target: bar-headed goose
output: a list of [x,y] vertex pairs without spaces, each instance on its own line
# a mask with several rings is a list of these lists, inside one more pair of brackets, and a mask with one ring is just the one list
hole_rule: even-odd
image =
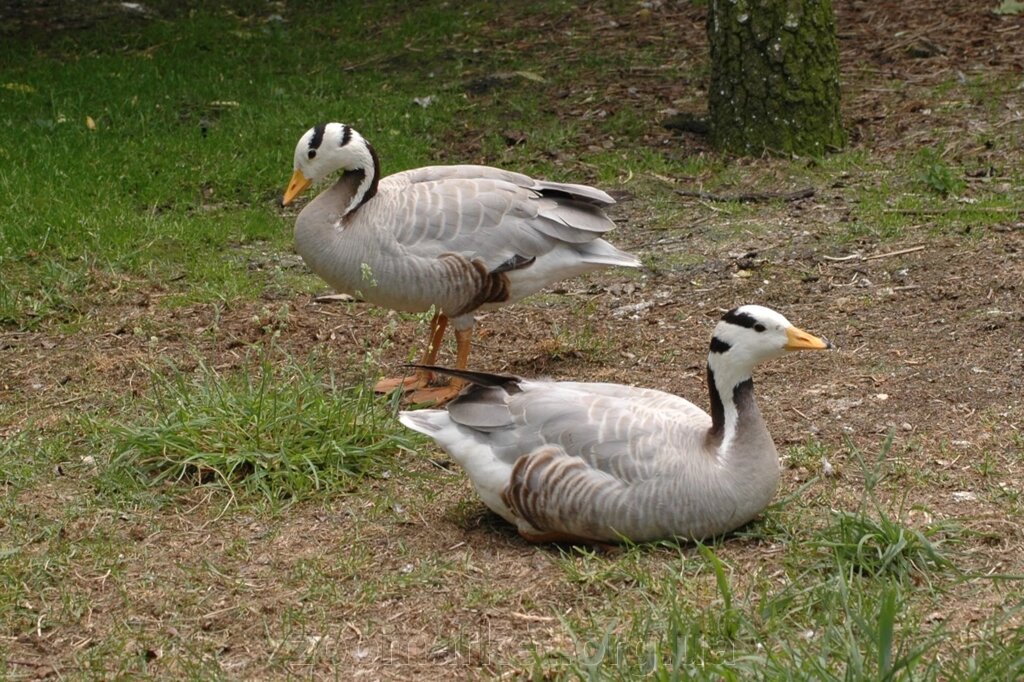
[[539,381],[486,373],[456,372],[471,384],[443,410],[400,412],[401,423],[432,438],[464,468],[485,505],[517,527],[520,534],[529,541],[613,542],[625,539],[636,542],[673,538],[701,539],[725,533],[750,521],[768,505],[777,488],[779,473],[778,454],[753,397],[752,369],[760,362],[792,350],[831,348],[831,343],[794,327],[781,314],[761,306],[747,305],[728,312],[714,329],[706,368],[712,414],[673,394],[616,384]]
[[[521,174],[485,166],[465,165],[422,167],[381,178],[378,158],[371,144],[347,124],[329,123],[315,126],[301,137],[295,149],[294,172],[283,198],[285,206],[313,183],[341,169],[339,181],[316,197],[300,212],[295,225],[296,249],[312,270],[340,292],[358,295],[371,303],[408,313],[435,309],[429,340],[420,364],[434,364],[449,319],[454,328],[457,344],[456,368],[466,368],[475,312],[516,302],[556,281],[612,265],[638,267],[640,262],[599,237],[615,226],[602,210],[615,202],[606,192],[587,186],[540,181]],[[432,374],[420,368],[414,376],[381,381],[376,391],[411,390],[410,402],[444,401],[454,396],[463,384],[457,377],[444,387],[428,389]]]

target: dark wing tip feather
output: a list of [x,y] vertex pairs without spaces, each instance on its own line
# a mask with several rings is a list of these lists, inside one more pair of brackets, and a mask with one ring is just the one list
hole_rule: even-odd
[[559,199],[570,199],[600,207],[606,207],[616,204],[615,199],[605,192],[596,188],[584,185],[537,180],[533,180],[533,188],[545,197]]
[[414,364],[407,364],[406,367],[417,368],[462,379],[476,385],[487,387],[500,387],[511,393],[519,391],[520,378],[513,375],[508,375],[450,368],[432,365]]

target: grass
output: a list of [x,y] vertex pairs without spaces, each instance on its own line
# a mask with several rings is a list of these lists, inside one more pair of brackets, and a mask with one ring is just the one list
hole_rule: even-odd
[[[1021,510],[1016,469],[1024,439],[963,463],[922,434],[911,463],[893,463],[890,443],[871,448],[803,435],[783,452],[793,489],[736,536],[697,547],[672,544],[624,548],[619,554],[529,548],[482,508],[459,471],[392,420],[394,406],[364,389],[412,326],[423,336],[428,318],[342,305],[294,314],[293,299],[327,289],[290,252],[294,214],[277,207],[298,135],[323,119],[353,123],[373,141],[388,172],[431,163],[480,162],[624,191],[615,243],[639,252],[651,272],[623,273],[643,300],[659,281],[671,293],[701,289],[701,306],[720,307],[722,296],[756,296],[794,278],[791,249],[840,255],[940,239],[969,244],[991,229],[1020,221],[1019,127],[997,125],[1018,81],[979,76],[943,81],[931,90],[894,80],[906,96],[941,99],[943,117],[969,108],[981,121],[957,136],[922,117],[923,140],[880,155],[863,145],[823,159],[727,159],[689,146],[657,124],[665,107],[696,102],[707,62],[681,56],[678,27],[646,21],[633,2],[535,4],[514,9],[436,1],[421,3],[145,3],[157,14],[145,19],[102,5],[84,10],[80,29],[2,34],[0,59],[0,489],[0,677],[243,679],[334,676],[354,666],[405,677],[514,674],[539,679],[1015,679],[1024,674],[1021,604],[1012,572],[1013,534],[1001,527],[974,529],[971,518],[930,520],[904,489],[943,494],[980,475],[984,499],[1012,516]],[[541,295],[521,306],[552,315],[550,356],[580,354],[585,365],[615,365],[617,341],[599,334],[599,299]],[[786,204],[683,199],[674,188],[723,192],[789,190],[811,185],[818,191],[814,214]],[[747,288],[724,291],[733,255],[754,248],[775,255]],[[671,331],[653,327],[665,367],[689,363]],[[874,331],[849,300],[840,309],[851,317],[857,346]],[[870,378],[896,375],[904,357],[887,355]],[[787,245],[786,221],[800,221],[807,240]],[[359,316],[371,319],[374,336],[349,337]],[[1005,433],[1006,414],[986,417],[986,434]],[[672,311],[680,328],[693,326],[694,307]],[[630,27],[645,27],[651,40],[631,40]],[[785,300],[805,305],[802,288]],[[839,474],[824,475],[823,457]]]
[[[389,171],[435,162],[453,137],[482,134],[479,158],[558,178],[566,172],[559,152],[585,145],[596,126],[610,149],[599,144],[575,158],[603,184],[633,182],[642,194],[651,177],[699,177],[709,191],[733,185],[777,187],[773,174],[750,183],[750,174],[705,157],[676,159],[673,154],[629,143],[650,129],[650,112],[623,106],[594,120],[567,120],[551,107],[537,105],[575,82],[571,69],[554,70],[540,60],[502,54],[485,67],[476,55],[488,36],[472,37],[493,18],[483,5],[458,13],[426,4],[412,12],[395,4],[373,14],[343,5],[309,12],[301,3],[280,22],[268,10],[223,8],[181,15],[171,3],[155,5],[169,19],[138,22],[122,16],[127,45],[114,50],[95,32],[66,33],[50,45],[27,44],[31,59],[13,42],[7,41],[0,113],[0,152],[9,171],[0,171],[0,191],[10,198],[0,228],[0,257],[5,275],[0,282],[0,325],[25,329],[51,319],[77,324],[100,296],[95,281],[126,276],[173,283],[170,303],[229,301],[268,285],[263,275],[205,255],[227,253],[240,244],[260,243],[275,251],[288,250],[289,222],[273,206],[290,171],[290,147],[301,132],[319,119],[344,119],[368,132]],[[931,149],[904,160],[912,202],[889,207],[885,202],[894,186],[866,191],[849,236],[889,239],[906,236],[907,216],[888,211],[938,210],[937,225],[997,222],[1015,197],[981,194],[972,205],[948,205],[963,187],[962,170]],[[629,64],[661,64],[651,46],[638,46],[619,56],[588,53],[578,68],[624,68]],[[509,80],[476,100],[466,98],[462,83],[498,72],[522,72],[532,77]],[[865,161],[859,151],[834,156],[812,174],[816,183],[829,183],[835,171]],[[501,135],[508,128],[531,130],[526,144],[508,147]],[[576,96],[584,110],[594,93],[586,89]],[[429,107],[416,106],[412,98],[436,95]],[[809,177],[797,161],[784,174]],[[375,42],[372,55],[357,48],[369,36]],[[325,41],[333,47],[329,61],[321,53]],[[746,206],[730,206],[742,216],[753,212]]]
[[[33,59],[24,59],[24,48],[5,40],[3,82],[15,84],[0,100],[0,146],[8,172],[0,171],[0,190],[9,198],[1,224],[4,277],[0,286],[0,323],[24,328],[51,317],[74,320],[82,311],[67,305],[67,292],[79,291],[91,271],[183,282],[189,301],[231,300],[263,285],[259,276],[206,255],[226,252],[237,243],[265,242],[278,251],[287,250],[291,229],[273,205],[290,173],[292,144],[304,130],[321,119],[343,119],[379,133],[373,138],[391,170],[424,163],[437,140],[420,130],[451,125],[457,101],[445,97],[428,110],[414,106],[408,91],[424,82],[426,68],[388,67],[387,87],[382,88],[375,70],[340,72],[320,56],[325,26],[334,24],[348,32],[326,38],[338,46],[331,59],[355,64],[365,56],[356,49],[366,28],[376,34],[378,56],[404,61],[404,47],[411,34],[433,56],[445,48],[436,39],[471,27],[475,17],[430,9],[409,13],[394,7],[387,29],[375,26],[383,17],[360,23],[347,7],[297,13],[279,25],[260,14],[247,15],[227,7],[128,27],[128,47],[113,49],[102,40],[102,32],[73,33],[47,47],[29,44]],[[458,64],[447,64],[434,77],[449,77]],[[384,121],[381,112],[403,112]],[[86,116],[95,122],[95,130],[85,126]],[[173,14],[174,5],[157,8]]]
[[939,639],[916,632],[918,623],[900,611],[908,605],[909,595],[897,582],[873,585],[837,569],[791,576],[780,586],[760,577],[744,581],[746,587],[736,587],[735,569],[725,564],[710,547],[701,547],[699,552],[678,558],[683,565],[698,564],[681,575],[662,575],[644,588],[649,600],[618,609],[615,615],[573,625],[575,651],[568,655],[549,653],[537,656],[535,671],[588,679],[652,677],[659,679],[744,679],[752,676],[791,679],[882,678],[903,667],[919,673],[923,656]]
[[95,417],[90,426],[95,449],[108,461],[114,482],[126,471],[152,484],[184,480],[197,484],[220,484],[233,493],[236,486],[265,496],[272,501],[301,497],[313,491],[330,492],[351,484],[351,478],[379,467],[398,448],[410,443],[396,428],[391,407],[361,386],[347,388],[339,385],[334,377],[319,370],[314,357],[304,366],[271,350],[253,367],[225,376],[201,363],[196,371],[186,375],[172,369],[167,377],[154,371],[152,391],[130,411],[135,413],[129,422]]

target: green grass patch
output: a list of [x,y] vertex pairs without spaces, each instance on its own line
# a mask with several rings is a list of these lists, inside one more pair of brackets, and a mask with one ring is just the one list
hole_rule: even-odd
[[915,178],[925,189],[943,197],[959,193],[964,189],[965,183],[943,158],[939,152],[933,149],[926,148],[919,151],[914,158],[914,164],[916,168]]
[[[19,330],[51,320],[72,321],[92,304],[80,295],[91,270],[167,282],[179,301],[232,300],[265,285],[261,275],[234,266],[227,257],[235,245],[264,240],[283,253],[290,248],[292,220],[275,205],[290,174],[295,141],[309,126],[324,120],[342,120],[364,129],[380,151],[387,172],[437,161],[438,131],[450,128],[463,99],[441,89],[458,80],[466,48],[453,51],[466,32],[488,17],[483,7],[467,13],[429,3],[415,9],[400,3],[360,9],[348,3],[330,7],[297,7],[278,21],[269,7],[209,7],[182,14],[174,6],[157,4],[157,18],[102,17],[119,36],[115,49],[103,30],[62,33],[43,43],[3,40],[0,49],[0,159],[0,193],[7,197],[0,221],[0,324]],[[412,97],[439,94],[434,106],[416,107]]]
[[850,443],[848,447],[852,459],[859,464],[863,474],[864,490],[860,505],[855,511],[833,510],[827,526],[816,534],[809,544],[825,552],[842,571],[873,577],[889,576],[899,580],[917,579],[927,581],[931,575],[956,568],[944,552],[943,545],[957,540],[962,531],[957,525],[949,522],[930,524],[922,528],[909,527],[891,513],[876,497],[876,491],[886,476],[886,461],[892,449],[894,437],[891,432],[880,448],[878,456],[873,462],[865,459],[860,451]]
[[257,493],[272,501],[290,500],[315,492],[330,492],[351,484],[352,478],[372,470],[410,442],[393,415],[393,407],[365,388],[341,386],[333,375],[315,366],[315,360],[302,364],[276,354],[263,356],[253,367],[224,374],[202,363],[193,374],[152,372],[153,387],[134,408],[131,419],[93,418],[92,431],[96,447],[109,461],[107,484],[117,488],[126,473],[151,484],[175,481],[223,487],[234,494]]
[[956,527],[935,526],[920,530],[908,527],[881,511],[875,516],[860,511],[854,512],[836,511],[830,524],[813,539],[812,544],[829,552],[838,565],[848,567],[851,571],[869,576],[891,575],[905,579],[915,576],[927,576],[932,572],[953,567],[951,563],[940,550],[941,540],[951,532],[955,534]]
[[[912,607],[914,599],[911,589],[897,581],[873,581],[838,570],[793,574],[780,581],[759,574],[740,583],[734,569],[713,548],[701,546],[680,556],[678,573],[668,571],[650,578],[642,588],[647,600],[623,599],[600,615],[565,623],[575,642],[571,650],[536,652],[532,665],[533,674],[579,679],[636,679],[648,677],[661,680],[708,679],[891,679],[899,675],[936,679],[943,668],[936,659],[936,650],[942,638],[935,632],[920,632],[921,618]],[[985,653],[997,653],[998,642],[986,642]]]

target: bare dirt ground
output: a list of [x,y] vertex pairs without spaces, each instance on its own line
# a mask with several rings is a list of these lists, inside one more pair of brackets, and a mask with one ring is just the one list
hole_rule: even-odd
[[[907,495],[911,522],[953,517],[980,534],[965,568],[1024,574],[1024,539],[1016,507],[992,492],[1024,490],[1021,427],[1024,411],[1024,214],[1009,209],[1000,223],[978,229],[966,221],[943,233],[929,229],[936,217],[925,211],[903,238],[842,240],[854,213],[855,189],[893,180],[852,170],[843,182],[819,188],[812,198],[768,206],[739,219],[707,201],[679,197],[683,219],[670,236],[646,229],[652,209],[621,186],[614,242],[661,265],[638,278],[615,271],[564,285],[564,292],[482,317],[472,363],[476,367],[522,374],[631,383],[672,391],[704,405],[703,363],[711,328],[723,310],[748,301],[776,307],[799,326],[834,340],[836,353],[785,358],[763,368],[756,378],[761,405],[780,450],[816,438],[825,444],[837,478],[815,484],[806,494],[810,501],[830,487],[837,507],[860,498],[859,470],[846,457],[848,442],[871,454],[894,432],[890,481]],[[109,580],[102,573],[77,576],[91,609],[73,620],[6,643],[16,670],[27,677],[57,675],[69,655],[112,632],[135,631],[133,654],[157,661],[171,652],[145,648],[170,633],[215,652],[227,675],[256,678],[274,656],[296,656],[321,644],[331,652],[294,674],[328,675],[339,664],[369,679],[445,678],[453,673],[497,673],[496,662],[538,646],[570,646],[555,616],[587,601],[556,564],[557,550],[529,547],[477,502],[460,472],[433,452],[403,454],[392,472],[330,502],[297,505],[278,519],[221,515],[223,502],[202,489],[187,493],[178,508],[115,514],[64,527],[62,542],[100,533],[133,546]],[[947,147],[949,162],[978,172],[966,185],[999,184],[1022,151],[975,144],[977,130],[1003,131],[1022,124],[1022,88],[998,105],[953,90],[956,106],[940,106],[933,88],[960,75],[1008,78],[1024,83],[1024,19],[993,16],[987,2],[837,2],[846,116],[852,146],[883,160],[928,144]],[[212,307],[168,310],[157,305],[163,292],[153,284],[125,281],[98,288],[89,333],[1,332],[0,398],[40,425],[106,406],[108,391],[144,391],[148,367],[167,357],[187,369],[198,353],[221,368],[244,364],[248,345],[264,339],[266,325],[253,319],[287,302],[275,297],[222,309],[216,341],[201,332],[215,323]],[[399,366],[424,341],[425,324],[353,304],[322,305],[305,297],[290,300],[278,343],[297,358],[327,343],[336,347],[337,370],[363,381],[359,359],[371,344],[387,369]],[[615,25],[597,9],[573,28],[590,33],[595,49],[612,49],[623,40],[663,41],[669,58],[704,59],[703,10],[668,4]],[[657,125],[658,112],[672,106],[700,108],[702,83],[663,83],[651,74],[606,74],[596,106],[618,107],[624,98],[652,114],[652,125],[636,143],[694,155],[708,152],[699,136],[674,135]],[[89,492],[89,471],[73,466],[19,501],[34,515],[56,518],[68,500]],[[359,573],[396,574],[427,560],[456,570],[460,581],[423,579],[418,588],[361,594]],[[331,632],[288,631],[288,613],[324,607],[299,576],[310,565],[323,573],[334,598]],[[964,588],[941,618],[970,625],[1003,597],[993,590]],[[720,550],[730,564],[750,568],[773,553],[771,545],[735,539]],[[819,472],[816,461],[789,464],[780,497]],[[570,20],[552,16],[534,32],[540,50]],[[772,174],[772,160],[736,161],[761,180]],[[217,567],[218,581],[192,581],[203,561]],[[697,264],[677,264],[668,255],[681,249],[702,256]],[[477,594],[497,586],[506,594],[499,608]],[[470,144],[447,155],[475,161]],[[145,319],[151,335],[132,334],[134,321]],[[14,419],[2,435],[16,434],[24,419]]]

